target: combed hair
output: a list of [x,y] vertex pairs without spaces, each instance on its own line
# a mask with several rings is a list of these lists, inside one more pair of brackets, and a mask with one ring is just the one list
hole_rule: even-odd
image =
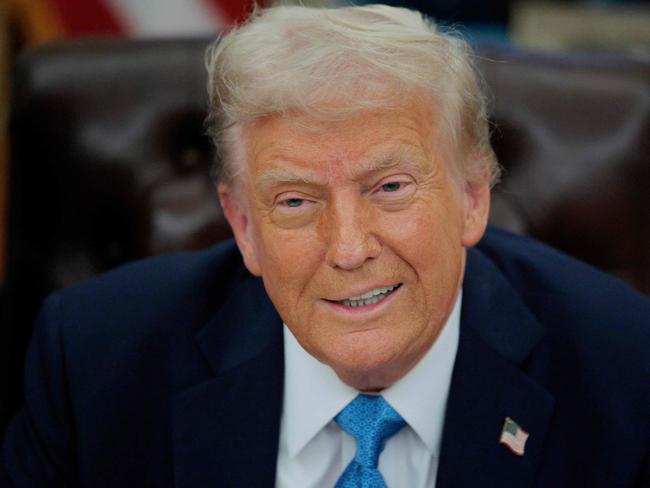
[[319,120],[341,120],[362,110],[404,106],[405,101],[421,98],[423,103],[432,103],[442,140],[452,145],[461,162],[457,170],[465,181],[481,180],[489,170],[493,184],[498,180],[500,169],[490,145],[485,98],[472,62],[471,50],[460,37],[441,32],[432,21],[415,11],[381,5],[329,9],[283,6],[256,10],[245,24],[220,37],[206,52],[210,108],[206,126],[218,152],[213,174],[220,181],[230,183],[243,168],[241,128],[247,123],[266,116],[300,112]]

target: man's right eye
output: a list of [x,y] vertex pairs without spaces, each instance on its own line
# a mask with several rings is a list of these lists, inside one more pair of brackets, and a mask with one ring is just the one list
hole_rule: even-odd
[[311,199],[302,197],[302,195],[288,195],[284,196],[281,196],[277,198],[275,206],[277,210],[287,215],[293,215],[291,216],[301,215],[315,208],[315,202]]
[[286,200],[282,203],[288,207],[294,208],[299,207],[304,204],[304,200],[299,198],[290,198]]
[[274,205],[271,217],[274,223],[283,228],[288,229],[294,229],[310,224],[318,214],[320,206],[318,200],[309,197],[303,198],[301,194],[295,194],[283,195],[278,196]]

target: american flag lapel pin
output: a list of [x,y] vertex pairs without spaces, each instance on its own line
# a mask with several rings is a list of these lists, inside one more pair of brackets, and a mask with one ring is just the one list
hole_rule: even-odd
[[500,436],[499,443],[503,444],[511,450],[515,454],[519,456],[523,456],[525,451],[525,445],[528,438],[529,434],[525,431],[513,420],[509,417],[506,417]]

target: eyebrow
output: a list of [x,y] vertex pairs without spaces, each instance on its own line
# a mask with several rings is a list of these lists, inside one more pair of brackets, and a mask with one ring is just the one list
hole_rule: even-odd
[[356,180],[360,180],[374,174],[388,169],[397,168],[415,172],[422,172],[425,168],[425,163],[426,159],[424,154],[421,150],[409,145],[401,145],[390,152],[372,161],[366,165],[362,165],[352,177]]
[[280,167],[271,169],[256,179],[258,185],[263,188],[270,187],[278,184],[289,183],[302,183],[309,184],[318,183],[319,177],[316,173],[308,170],[298,170],[287,168],[281,168]]
[[[424,167],[424,160],[422,152],[414,149],[408,146],[399,146],[391,152],[371,161],[367,164],[362,164],[358,172],[353,170],[355,174],[350,176],[356,180],[362,179],[374,173],[393,168],[398,166],[415,171],[421,171]],[[328,183],[319,175],[314,171],[298,169],[277,167],[267,171],[256,179],[256,183],[263,188],[271,187],[275,185],[289,183],[295,183],[314,184],[323,186]]]
[[408,168],[421,169],[424,165],[424,159],[422,151],[413,149],[410,145],[408,146],[401,145],[389,153],[376,160],[371,162],[367,167],[363,168],[362,173],[371,173],[400,166],[404,166]]

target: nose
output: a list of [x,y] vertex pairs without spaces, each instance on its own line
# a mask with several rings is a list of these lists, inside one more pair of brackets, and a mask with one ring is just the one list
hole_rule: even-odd
[[327,210],[326,237],[328,244],[326,258],[327,264],[335,268],[350,270],[359,268],[368,260],[378,257],[381,251],[381,244],[377,237],[372,231],[373,225],[371,211],[366,205],[361,196],[348,196],[331,200]]

